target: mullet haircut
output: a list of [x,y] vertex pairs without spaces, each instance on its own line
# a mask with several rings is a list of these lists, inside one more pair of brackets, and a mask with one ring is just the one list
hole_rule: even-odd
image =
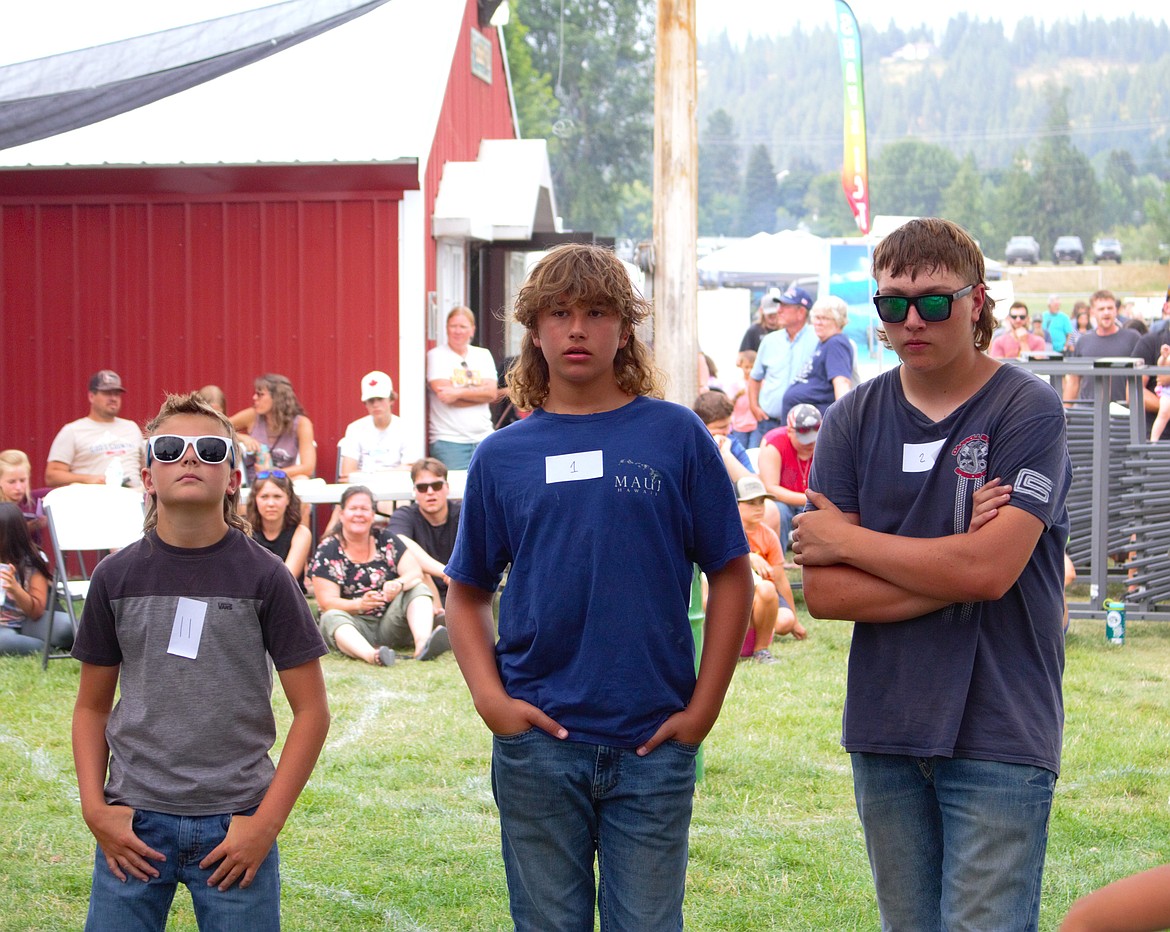
[[[881,272],[896,277],[909,276],[912,281],[920,274],[930,274],[942,270],[953,272],[964,280],[964,284],[986,284],[983,255],[972,237],[959,225],[941,218],[918,218],[904,224],[882,239],[874,250],[871,275],[875,280]],[[981,351],[987,350],[997,323],[993,315],[994,301],[985,291],[985,299],[974,329],[974,345]],[[883,327],[877,331],[883,343],[889,346]]]

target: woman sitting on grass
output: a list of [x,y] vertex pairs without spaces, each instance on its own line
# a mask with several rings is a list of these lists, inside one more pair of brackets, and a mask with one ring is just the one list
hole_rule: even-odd
[[447,632],[444,626],[435,626],[431,592],[426,586],[417,559],[407,551],[395,565],[393,542],[387,533],[374,530],[375,505],[372,493],[364,486],[349,486],[341,496],[339,526],[319,544],[308,571],[321,613],[318,625],[330,646],[349,656],[377,665],[388,666],[395,662],[395,649],[409,649],[416,660],[431,660],[449,648]]

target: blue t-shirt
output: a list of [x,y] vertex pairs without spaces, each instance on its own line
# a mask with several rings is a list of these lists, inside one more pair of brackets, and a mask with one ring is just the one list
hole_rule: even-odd
[[751,378],[761,382],[759,393],[759,406],[773,418],[779,418],[783,403],[784,395],[796,377],[800,374],[818,346],[819,342],[811,325],[805,324],[793,340],[785,329],[781,329],[767,334],[760,343]]
[[688,705],[695,683],[694,646],[688,615],[693,562],[709,573],[748,551],[733,490],[714,441],[698,417],[683,406],[640,396],[617,410],[591,415],[554,415],[542,410],[491,435],[478,448],[470,464],[455,549],[446,569],[450,578],[491,592],[508,564],[513,564],[501,600],[496,658],[503,685],[510,696],[533,703],[566,727],[571,740],[633,749],[650,737],[667,717]]
[[817,407],[823,416],[829,406],[836,398],[832,379],[839,377],[851,378],[854,367],[854,351],[852,343],[842,334],[838,333],[819,343],[804,370],[800,373],[784,395],[780,420],[785,421],[789,410],[797,404],[808,403]]
[[930,538],[966,532],[970,519],[972,493],[988,479],[999,477],[1013,486],[1010,505],[1037,516],[1045,528],[1025,569],[1006,594],[997,601],[955,604],[921,617],[895,623],[855,624],[850,652],[843,743],[848,751],[969,758],[1036,765],[1058,773],[1063,723],[1061,681],[1064,662],[1063,613],[1063,555],[1069,527],[1065,499],[1071,476],[1061,401],[1051,386],[1018,367],[1001,366],[976,394],[942,421],[933,422],[905,399],[897,368],[857,387],[832,406],[820,430],[810,483],[846,513],[859,514],[862,526],[885,533]]
[[1049,335],[1053,350],[1063,352],[1069,336],[1074,328],[1073,321],[1066,315],[1059,312],[1054,313],[1046,311],[1042,318],[1042,326]]

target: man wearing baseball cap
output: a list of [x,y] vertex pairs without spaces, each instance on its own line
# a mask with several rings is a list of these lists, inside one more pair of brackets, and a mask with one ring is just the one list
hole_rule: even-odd
[[749,447],[759,446],[765,433],[783,425],[779,419],[784,407],[783,400],[785,392],[812,357],[819,342],[807,319],[813,300],[810,294],[800,287],[792,286],[779,296],[780,316],[780,329],[768,334],[761,340],[748,385],[749,406],[758,423],[749,442]]
[[145,447],[141,431],[133,421],[118,417],[125,391],[119,375],[112,370],[104,369],[92,374],[88,386],[89,415],[62,426],[51,445],[45,472],[45,485],[55,487],[76,483],[95,484],[111,483],[141,489]]
[[744,334],[739,348],[740,352],[748,351],[757,352],[762,339],[769,334],[779,329],[781,325],[779,304],[780,306],[781,290],[773,287],[768,290],[761,299],[758,310],[758,320],[747,328]]
[[360,383],[360,396],[368,414],[349,424],[339,445],[340,456],[338,481],[347,482],[352,472],[367,473],[409,469],[412,463],[423,455],[420,435],[407,433],[401,419],[391,413],[391,404],[397,398],[390,375],[382,371],[376,370],[364,374]]

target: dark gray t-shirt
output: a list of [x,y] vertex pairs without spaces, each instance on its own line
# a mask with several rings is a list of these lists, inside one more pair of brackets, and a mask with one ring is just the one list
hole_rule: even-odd
[[[1064,661],[1063,616],[1063,552],[1069,529],[1065,498],[1071,477],[1062,404],[1052,387],[1022,369],[1005,365],[970,399],[942,421],[933,422],[905,399],[897,368],[853,389],[828,409],[818,440],[809,484],[846,513],[859,515],[862,526],[884,533],[924,539],[964,533],[970,522],[972,494],[986,481],[998,476],[1013,486],[1010,504],[1038,517],[1045,527],[1025,569],[1001,600],[954,604],[925,616],[894,623],[855,623],[849,659],[843,742],[848,751],[969,758],[1035,765],[1059,772],[1063,716],[1061,681]],[[927,561],[920,572],[932,572]]]
[[[420,545],[425,552],[445,565],[453,551],[459,522],[460,502],[448,501],[448,521],[438,526],[430,524],[420,510],[416,501],[395,509],[389,520],[388,531],[393,540],[396,560],[400,560],[406,548],[396,536],[400,534],[410,538]],[[448,586],[441,578],[435,578],[436,587],[444,604]]]
[[[120,696],[107,724],[106,735],[110,750],[109,779],[105,789],[106,802],[177,815],[203,816],[243,811],[261,803],[275,770],[268,753],[276,738],[269,656],[278,672],[300,665],[328,653],[304,598],[282,562],[234,528],[215,546],[193,549],[174,548],[152,534],[101,561],[95,569],[72,654],[83,663],[119,667]],[[191,618],[205,611],[198,638]],[[186,634],[181,646],[172,642],[176,627]],[[195,655],[191,658],[172,652],[172,646]]]
[[[1135,355],[1135,348],[1141,336],[1135,329],[1120,328],[1116,333],[1103,336],[1093,331],[1086,332],[1079,337],[1072,356],[1082,358],[1125,357]],[[1126,394],[1126,378],[1115,378],[1111,380],[1110,400],[1116,402],[1124,402]],[[1081,376],[1078,398],[1084,400],[1092,399],[1094,392],[1094,379],[1088,376]]]

